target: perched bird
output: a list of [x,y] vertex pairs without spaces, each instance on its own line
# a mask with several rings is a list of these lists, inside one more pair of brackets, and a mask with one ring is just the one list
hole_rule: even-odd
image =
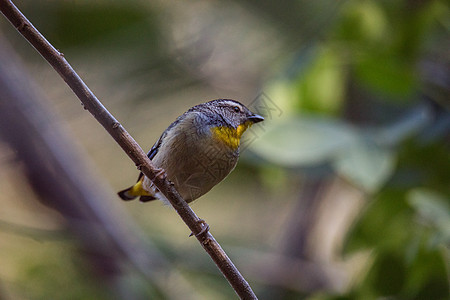
[[[172,182],[179,193],[187,202],[191,202],[208,192],[213,187],[224,179],[236,166],[239,154],[240,139],[245,130],[255,123],[263,121],[263,117],[252,112],[242,104],[234,100],[228,99],[218,99],[194,106],[180,116],[165,130],[149,152],[148,156],[156,166],[165,170],[168,179]],[[130,200],[140,197],[140,201],[145,202],[157,199],[167,201],[147,177],[140,173],[136,184],[117,193],[124,200]]]

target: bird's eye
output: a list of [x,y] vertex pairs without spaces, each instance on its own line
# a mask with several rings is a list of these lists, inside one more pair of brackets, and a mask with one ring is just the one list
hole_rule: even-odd
[[238,106],[234,106],[233,109],[236,113],[240,112],[240,108]]

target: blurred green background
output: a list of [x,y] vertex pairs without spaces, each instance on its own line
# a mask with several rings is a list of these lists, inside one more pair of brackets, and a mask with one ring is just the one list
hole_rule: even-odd
[[[261,299],[449,299],[450,237],[450,8],[447,0],[277,1],[14,1],[33,24],[69,61],[95,94],[125,127],[145,150],[149,149],[168,125],[191,106],[216,98],[233,98],[266,116],[266,121],[246,133],[238,166],[228,178],[191,206],[211,227],[211,231]],[[92,264],[78,238],[71,233],[63,216],[39,202],[24,178],[22,165],[15,158],[15,150],[4,143],[0,143],[0,299],[234,299],[234,292],[173,210],[159,203],[122,202],[113,193],[132,184],[138,173],[134,165],[91,116],[81,108],[78,101],[61,79],[1,16],[0,31],[20,57],[58,119],[58,124],[78,147],[90,169],[88,175],[105,185],[104,207],[115,207],[117,223],[126,219],[149,253],[156,253],[168,263],[151,277],[127,260],[120,261],[112,279]]]

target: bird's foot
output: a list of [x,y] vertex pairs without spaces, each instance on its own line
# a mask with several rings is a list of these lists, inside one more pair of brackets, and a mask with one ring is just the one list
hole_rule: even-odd
[[156,169],[155,178],[159,178],[161,180],[165,180],[167,176],[165,170],[161,168],[158,168]]

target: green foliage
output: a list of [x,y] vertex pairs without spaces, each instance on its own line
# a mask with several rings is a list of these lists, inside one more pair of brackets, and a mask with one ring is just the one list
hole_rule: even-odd
[[[377,299],[381,297],[396,299],[449,299],[450,193],[450,165],[448,143],[444,142],[450,131],[448,109],[419,99],[427,80],[418,70],[418,66],[425,57],[440,47],[439,38],[448,42],[448,25],[445,30],[447,36],[439,35],[439,26],[449,14],[448,6],[442,1],[348,1],[343,7],[335,28],[330,28],[326,38],[313,45],[314,56],[300,51],[294,62],[299,66],[294,77],[279,79],[283,83],[273,84],[284,89],[273,89],[269,96],[274,99],[280,98],[286,110],[297,108],[296,114],[288,113],[268,127],[264,136],[253,144],[252,150],[265,160],[288,169],[303,169],[307,172],[306,167],[328,165],[340,176],[368,194],[370,201],[347,236],[344,254],[370,250],[371,261],[364,273],[344,295],[337,297],[320,293],[310,299]],[[444,96],[450,96],[447,85]]]
[[373,249],[374,260],[365,277],[354,289],[360,298],[369,299],[378,296],[389,296],[402,299],[445,299],[448,295],[448,282],[444,258],[442,251],[448,251],[440,244],[430,248],[428,240],[432,231],[426,230],[414,219],[415,213],[409,206],[404,191],[387,190],[380,194],[361,217],[356,227],[350,235],[350,239],[347,245],[347,251],[355,251],[359,249]]
[[96,283],[93,276],[88,275],[91,271],[86,261],[79,256],[73,256],[71,252],[74,251],[73,245],[62,244],[56,245],[36,245],[35,241],[34,246],[30,247],[33,251],[33,257],[24,258],[20,271],[19,269],[21,281],[17,282],[15,287],[21,294],[19,295],[25,299],[83,299],[91,298],[100,299],[107,299],[111,296],[107,291],[106,286]]
[[299,110],[302,111],[315,112],[323,114],[336,115],[340,113],[344,99],[344,95],[346,76],[346,71],[342,66],[341,56],[339,54],[339,50],[332,47],[324,47],[324,49],[314,49],[317,54],[316,59],[312,61],[310,66],[305,71],[307,76],[299,78],[296,92],[298,99],[302,100],[298,102]]
[[417,213],[419,220],[432,229],[432,235],[428,244],[431,246],[436,246],[441,244],[446,245],[450,245],[450,203],[448,203],[448,199],[442,195],[431,190],[417,188],[409,192],[408,197],[408,201]]
[[[416,180],[422,185],[437,186],[448,182],[448,152],[444,153],[438,150],[441,146],[431,144],[427,146],[409,142],[402,149],[400,157],[400,170],[396,171],[392,184],[382,190],[359,219],[349,236],[346,246],[346,253],[366,249],[372,249],[374,259],[366,276],[355,289],[361,298],[380,296],[390,296],[407,299],[446,299],[448,295],[448,272],[447,274],[450,241],[449,236],[450,220],[449,197],[430,189],[416,188]],[[428,159],[414,155],[415,161],[409,166],[405,166],[405,157],[418,152],[426,153],[430,152]],[[401,169],[406,167],[411,172],[417,171],[417,176],[406,176]],[[431,158],[436,163],[430,168],[426,166]],[[448,195],[448,184],[442,191]]]
[[377,91],[381,91],[388,94],[399,95],[405,97],[412,97],[412,92],[417,84],[414,71],[414,67],[408,63],[404,63],[401,59],[392,57],[392,54],[387,54],[378,56],[374,55],[366,58],[356,65],[356,74],[363,84]]

